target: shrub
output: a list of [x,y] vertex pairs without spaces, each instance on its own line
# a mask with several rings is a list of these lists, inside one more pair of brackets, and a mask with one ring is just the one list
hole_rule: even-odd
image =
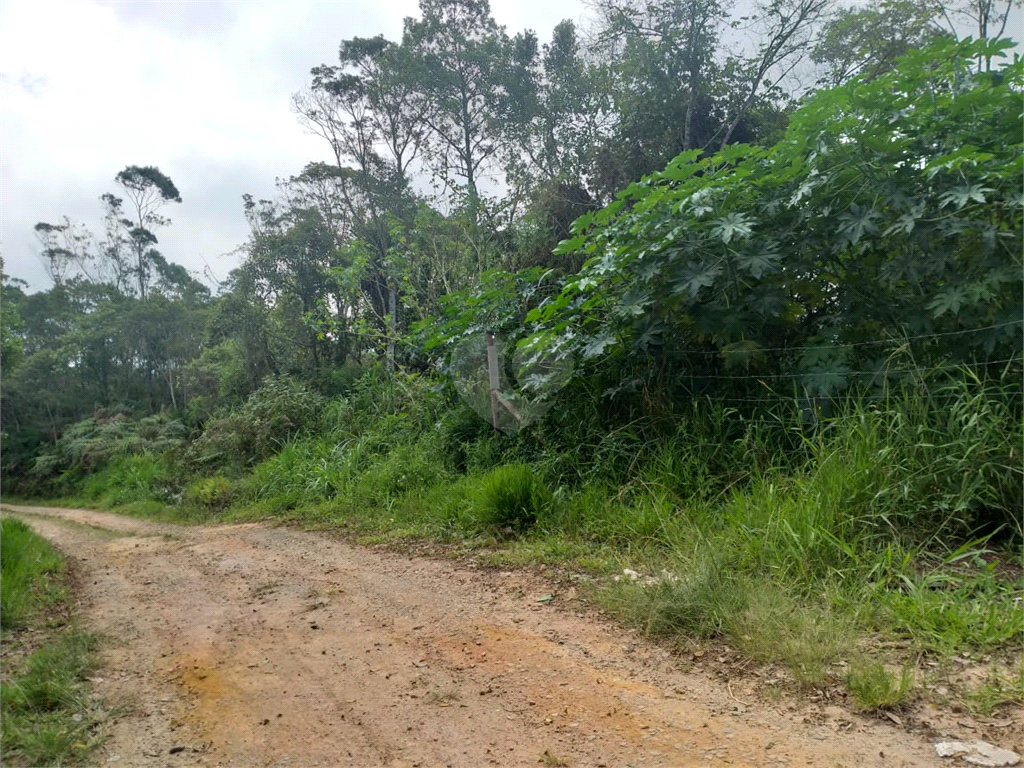
[[203,478],[195,481],[188,486],[185,493],[185,499],[186,503],[212,511],[222,511],[230,505],[235,497],[235,489],[231,481],[226,477],[218,475],[213,477]]
[[66,429],[50,452],[38,456],[33,471],[35,475],[48,479],[61,473],[86,473],[100,471],[118,457],[143,454],[161,454],[180,445],[187,435],[186,427],[179,421],[165,414],[157,414],[136,420],[120,411],[111,412],[99,410],[94,416],[76,423]]
[[272,455],[293,438],[305,432],[312,433],[317,431],[325,404],[324,398],[301,382],[286,376],[271,376],[266,379],[261,387],[250,396],[240,411],[208,420],[203,434],[186,450],[186,460],[202,467],[231,467],[237,469],[252,465]]

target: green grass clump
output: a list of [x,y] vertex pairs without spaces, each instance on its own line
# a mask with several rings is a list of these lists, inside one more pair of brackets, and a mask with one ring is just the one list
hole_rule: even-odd
[[1005,675],[997,669],[991,669],[986,680],[967,695],[966,702],[969,710],[987,717],[991,716],[1003,707],[1013,707],[1019,710],[1024,701],[1024,666],[1018,661],[1016,669]]
[[892,672],[877,660],[856,661],[850,668],[846,677],[846,685],[860,709],[871,712],[899,710],[906,707],[911,701],[915,683],[912,670],[908,667],[904,666],[899,673]]
[[749,586],[710,557],[687,565],[687,569],[671,573],[666,571],[661,574],[633,581],[628,578],[622,578],[603,593],[601,599],[605,606],[633,625],[652,635],[666,637],[689,637],[703,640],[723,635],[734,616],[746,609],[750,599]]
[[520,533],[531,527],[552,504],[552,495],[541,477],[536,474],[531,466],[524,464],[512,464],[495,468],[480,478],[477,499],[477,509],[482,525]]
[[730,641],[748,656],[762,662],[773,662],[785,665],[799,688],[808,689],[820,687],[828,678],[831,665],[848,654],[855,634],[853,622],[849,618],[822,601],[799,596],[791,587],[760,580],[750,587],[750,598],[744,609],[727,617],[726,626]]
[[6,630],[23,626],[30,613],[40,605],[52,605],[64,591],[54,583],[53,579],[61,568],[62,560],[59,554],[20,520],[5,518],[0,521],[0,603],[0,627]]
[[923,648],[944,653],[951,653],[970,648],[988,650],[1019,640],[1024,622],[1024,608],[1019,601],[1019,586],[999,583],[982,572],[956,578],[933,573],[905,579],[900,588],[887,590],[874,596],[891,628],[898,633],[914,640]]

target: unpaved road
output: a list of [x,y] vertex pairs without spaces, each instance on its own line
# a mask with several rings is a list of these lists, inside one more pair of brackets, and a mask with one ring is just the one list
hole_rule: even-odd
[[161,525],[99,512],[4,505],[64,551],[75,566],[81,586],[79,612],[88,628],[106,635],[103,666],[94,679],[96,693],[123,705],[97,762],[112,766],[513,766],[561,765],[584,766],[921,766],[939,764],[929,738],[831,706],[758,700],[741,675],[728,682],[695,669],[686,671],[663,650],[587,612],[568,594],[538,603],[553,587],[528,574],[489,571],[353,546],[323,535],[258,524],[199,527]]

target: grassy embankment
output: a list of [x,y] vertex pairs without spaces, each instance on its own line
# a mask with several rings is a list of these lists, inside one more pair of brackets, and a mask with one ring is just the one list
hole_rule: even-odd
[[0,630],[3,634],[2,690],[0,694],[0,739],[4,765],[42,766],[87,764],[100,739],[100,727],[105,716],[101,703],[90,697],[84,677],[95,662],[96,638],[78,629],[67,611],[68,592],[64,562],[60,554],[21,521],[7,518],[0,520]]
[[[484,564],[542,567],[568,580],[622,620],[685,650],[716,643],[776,669],[773,678],[786,691],[838,690],[865,711],[898,710],[920,699],[983,713],[1021,704],[1021,418],[1007,389],[969,379],[882,400],[853,400],[813,426],[793,404],[751,416],[709,400],[671,417],[602,430],[596,411],[570,407],[516,437],[495,437],[474,412],[446,397],[424,378],[370,375],[356,382],[344,396],[325,399],[293,382],[276,381],[236,411],[208,421],[201,436],[170,451],[112,454],[101,469],[78,479],[79,502],[182,521],[270,519],[344,530],[363,541],[402,546],[412,540],[442,542],[451,554],[471,556]],[[115,446],[99,423],[82,430],[77,453],[88,452],[89,441]],[[956,656],[988,667],[986,680],[962,678]]]

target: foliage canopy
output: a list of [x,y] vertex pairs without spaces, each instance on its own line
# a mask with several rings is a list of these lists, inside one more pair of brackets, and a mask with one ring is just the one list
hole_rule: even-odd
[[529,314],[536,332],[523,343],[533,349],[566,348],[592,359],[608,355],[655,356],[674,369],[796,380],[810,394],[828,395],[857,383],[879,380],[897,348],[914,357],[914,367],[942,362],[1018,366],[1021,334],[1022,139],[1020,129],[1021,61],[979,72],[978,61],[1006,57],[1010,41],[945,41],[906,56],[897,70],[873,80],[863,78],[813,96],[793,114],[784,140],[770,149],[735,144],[707,158],[696,150],[681,154],[663,170],[627,187],[607,208],[576,220],[573,238],[560,244],[559,252],[587,256],[587,262],[557,296]]

